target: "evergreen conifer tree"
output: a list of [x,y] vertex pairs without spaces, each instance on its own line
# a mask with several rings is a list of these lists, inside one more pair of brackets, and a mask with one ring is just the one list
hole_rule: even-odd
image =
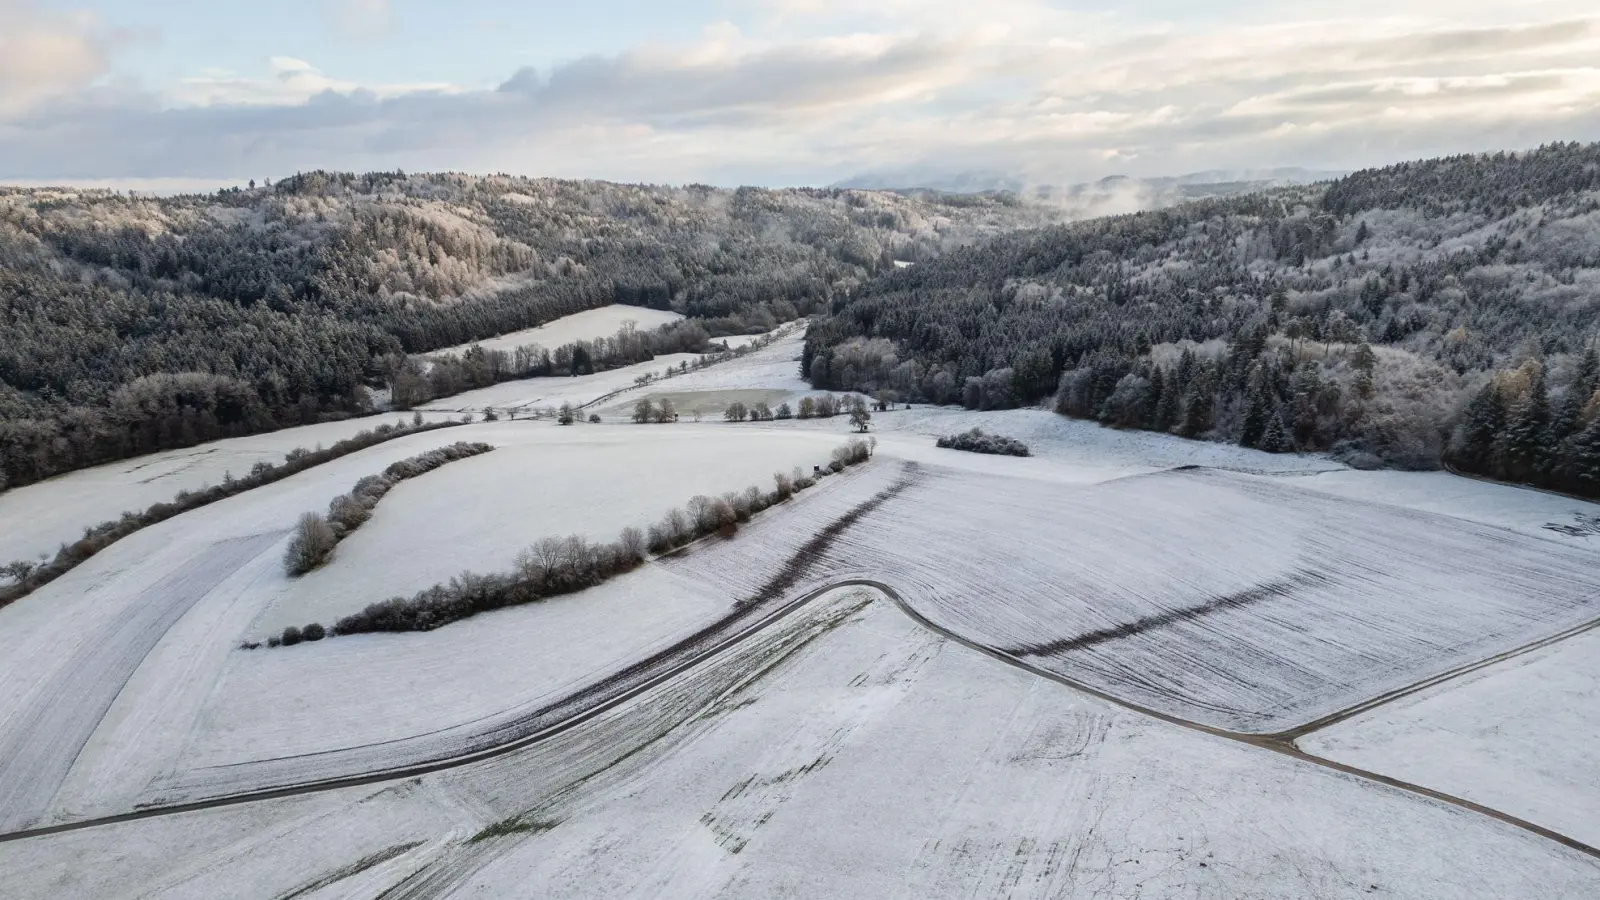
[[1267,398],[1266,380],[1268,376],[1259,361],[1252,369],[1247,383],[1246,410],[1241,429],[1239,444],[1246,447],[1256,447],[1264,433],[1271,410]]
[[1535,478],[1545,469],[1549,453],[1548,441],[1551,422],[1548,393],[1543,365],[1532,365],[1527,393],[1517,405],[1503,436],[1505,476],[1513,480],[1526,481]]
[[1467,407],[1450,455],[1452,463],[1463,470],[1483,474],[1493,474],[1495,445],[1505,426],[1505,407],[1497,386],[1492,380],[1482,388]]
[[1198,437],[1212,428],[1214,393],[1211,371],[1206,367],[1197,366],[1193,377],[1189,382],[1183,398],[1182,418],[1179,427],[1179,433],[1186,437]]
[[1600,384],[1600,357],[1592,345],[1582,357],[1578,369],[1552,422],[1551,433],[1552,445],[1580,431],[1580,418],[1583,410]]
[[1576,493],[1600,498],[1600,416],[1567,441],[1565,457],[1566,461],[1563,482],[1564,487]]
[[1352,360],[1356,373],[1353,386],[1358,396],[1363,400],[1368,399],[1372,396],[1375,384],[1374,376],[1377,362],[1376,355],[1368,342],[1362,341],[1357,348]]
[[1281,416],[1275,412],[1267,414],[1267,422],[1259,442],[1259,449],[1271,453],[1282,453],[1291,450],[1292,446],[1283,428]]
[[1165,430],[1161,417],[1167,394],[1166,380],[1162,369],[1159,365],[1151,366],[1151,371],[1149,375],[1149,406],[1148,417],[1145,422],[1140,423],[1141,427],[1159,431]]

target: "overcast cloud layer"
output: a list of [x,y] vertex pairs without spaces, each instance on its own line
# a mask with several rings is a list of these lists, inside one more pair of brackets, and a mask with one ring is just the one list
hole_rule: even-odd
[[[1176,3],[1137,15],[1024,0],[972,3],[947,0],[744,0],[722,6],[695,41],[641,44],[617,53],[582,55],[536,69],[509,62],[493,88],[395,77],[361,80],[342,76],[337,61],[271,55],[237,71],[194,70],[165,82],[117,73],[130,38],[93,13],[53,14],[31,0],[0,0],[0,182],[200,183],[274,177],[309,168],[491,171],[649,181],[776,184],[825,183],[863,171],[996,171],[1044,183],[1072,183],[1111,174],[1150,175],[1288,165],[1335,170],[1447,152],[1524,147],[1558,139],[1600,140],[1600,16],[1589,3],[1368,2],[1276,4],[1239,1],[1201,15]],[[349,42],[390,41],[404,11],[381,0],[328,2],[321,27]],[[164,48],[176,70],[185,70],[181,51]]]

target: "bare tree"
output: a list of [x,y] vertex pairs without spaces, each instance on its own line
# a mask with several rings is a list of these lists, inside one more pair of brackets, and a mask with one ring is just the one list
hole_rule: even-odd
[[632,561],[645,559],[647,547],[645,534],[638,528],[629,526],[623,529],[620,534],[618,542],[618,547],[626,558]]
[[302,515],[296,526],[294,535],[287,549],[284,560],[287,571],[292,575],[302,575],[322,565],[336,546],[338,539],[333,529],[323,517],[315,513],[309,512]]
[[719,524],[716,517],[713,498],[705,495],[696,495],[689,500],[687,506],[688,514],[696,529],[702,532],[713,530]]
[[866,433],[869,429],[872,416],[868,410],[866,402],[859,396],[851,396],[849,403],[849,417],[850,423],[859,433]]

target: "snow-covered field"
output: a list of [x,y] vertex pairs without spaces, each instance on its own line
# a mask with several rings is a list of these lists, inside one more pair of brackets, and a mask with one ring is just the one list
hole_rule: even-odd
[[542,377],[510,381],[432,401],[421,408],[434,411],[457,411],[477,413],[490,407],[502,413],[526,413],[535,410],[552,410],[567,402],[579,407],[613,393],[634,387],[636,379],[647,373],[659,376],[668,368],[700,359],[697,354],[666,354],[651,361],[577,377],[560,376]]
[[[1209,470],[1175,470],[1081,486],[925,466],[912,474],[914,485],[861,528],[850,530],[813,570],[863,575],[890,584],[932,621],[988,647],[1022,658],[1135,704],[1222,729],[1263,733],[1284,730],[1465,663],[1547,636],[1600,615],[1600,548],[1520,534],[1449,517],[1301,491],[1288,482]],[[768,574],[736,544],[676,562],[704,578],[751,588]],[[801,545],[814,527],[795,519],[792,533],[763,537],[763,547]],[[1026,474],[1030,460],[1016,460],[1016,472]]]
[[[54,554],[61,544],[81,538],[85,529],[119,517],[123,511],[141,511],[154,504],[169,501],[180,491],[220,484],[228,473],[242,477],[256,462],[282,463],[285,454],[292,449],[325,447],[386,422],[410,421],[411,413],[354,419],[292,428],[265,434],[217,441],[190,448],[152,454],[75,472],[0,493],[0,563]],[[431,420],[445,416],[427,415]]]
[[715,659],[546,742],[459,769],[401,781],[195,812],[0,845],[0,866],[12,897],[563,897],[760,898],[1175,897],[1198,898],[1589,898],[1600,883],[1597,860],[1494,820],[1236,743],[1195,733],[1119,710],[940,639],[868,592],[836,592]]
[[[255,612],[234,601],[252,595],[262,582],[284,578],[279,560],[287,531],[301,512],[321,508],[361,477],[381,470],[388,463],[461,439],[462,429],[444,429],[389,441],[311,469],[277,483],[211,504],[142,530],[114,544],[55,581],[0,611],[0,740],[46,745],[58,743],[63,725],[58,715],[41,711],[68,701],[81,712],[95,706],[83,696],[105,690],[117,701],[106,714],[109,722],[132,695],[117,692],[118,679],[153,677],[163,686],[148,706],[135,705],[134,727],[149,728],[169,699],[161,691],[203,695]],[[16,803],[0,807],[0,819],[8,825],[35,818],[43,811]],[[25,768],[0,766],[0,786],[27,777]],[[168,655],[160,664],[149,664],[139,651]],[[183,737],[155,729],[158,744]],[[135,751],[134,746],[113,746],[113,755]],[[93,756],[79,755],[80,765]]]
[[[239,651],[237,642],[289,624],[323,621],[466,571],[505,571],[520,548],[539,538],[576,532],[609,539],[624,525],[643,525],[694,495],[770,485],[773,472],[826,461],[839,437],[812,433],[733,432],[683,426],[608,428],[507,420],[397,439],[143,530],[0,613],[0,739],[73,768],[39,779],[32,764],[0,770],[0,793],[26,791],[4,807],[7,827],[127,809],[135,803],[174,795],[180,782],[201,791],[245,782],[243,774],[195,775],[197,769],[384,744],[387,758],[435,757],[528,711],[561,687],[596,678],[727,611],[716,591],[688,590],[666,573],[632,575],[602,589],[458,625],[439,636],[367,636],[273,651]],[[462,438],[498,444],[489,468],[456,463],[397,487],[322,571],[292,583],[277,562],[294,519],[394,460]],[[372,760],[369,754],[332,767],[342,775]],[[408,750],[403,739],[420,736],[433,741]]]
[[[439,401],[438,410],[525,409],[604,401],[605,425],[488,422],[393,441],[138,532],[0,614],[0,831],[418,766],[513,745],[516,749],[430,774],[0,843],[7,897],[975,897],[1591,897],[1600,895],[1600,861],[1506,822],[1092,698],[1077,683],[1127,704],[1224,731],[1277,732],[1600,617],[1600,542],[1544,530],[1594,506],[1444,475],[1354,472],[1320,457],[1279,456],[1072,421],[1041,410],[898,409],[873,415],[879,458],[760,515],[730,540],[708,539],[595,589],[414,634],[353,636],[274,650],[239,650],[239,640],[338,614],[469,571],[503,570],[532,539],[576,532],[604,540],[696,495],[770,484],[772,471],[822,462],[849,434],[844,418],[752,424],[621,424],[637,397],[665,393],[678,400],[813,394],[798,376],[799,334],[744,357],[633,391],[633,379],[678,358],[587,377],[517,381]],[[1301,740],[1307,750],[1486,804],[1587,841],[1600,842],[1594,775],[1595,632],[1400,700]],[[290,584],[279,561],[290,524],[388,463],[455,440],[487,440],[498,449],[399,485],[321,571]],[[215,444],[194,461],[175,454],[151,502],[84,500],[61,520],[88,524],[169,496],[225,460]],[[1027,441],[1036,455],[1022,460],[936,449],[933,437],[976,426]],[[793,603],[849,579],[880,582],[937,627],[1011,658],[1011,665],[947,640],[871,589],[833,590],[795,609]],[[0,512],[26,520],[70,493],[0,494]],[[105,497],[142,497],[134,461]]]
[[[540,538],[573,534],[610,542],[624,526],[644,528],[697,494],[716,495],[754,485],[770,492],[774,473],[825,463],[843,439],[813,432],[742,431],[687,424],[616,427],[575,426],[559,429],[547,421],[520,423],[488,430],[499,448],[493,453],[451,464],[424,477],[403,483],[386,496],[371,520],[340,545],[331,564],[292,582],[285,582],[256,625],[262,635],[314,621],[328,623],[374,602],[444,581],[462,572],[508,571],[518,551]],[[472,426],[466,435],[475,440],[482,429]]]
[[[1436,512],[1513,529],[1542,537],[1553,537],[1556,533],[1543,527],[1548,524],[1572,525],[1578,516],[1600,516],[1600,504],[1544,492],[1457,476],[1445,472],[1359,471],[1346,469],[1321,473],[1294,482],[1296,486],[1330,494]],[[1562,538],[1600,548],[1600,536]]]
[[1592,845],[1600,846],[1600,667],[1600,631],[1589,632],[1475,672],[1318,731],[1297,741],[1305,751],[1451,793],[1544,825]]
[[468,343],[437,351],[430,355],[458,354],[477,344],[486,350],[511,351],[526,345],[538,345],[550,350],[582,340],[590,341],[615,335],[626,323],[633,322],[639,331],[648,331],[683,318],[680,313],[626,305],[610,305],[562,317],[539,327],[510,333],[486,340]]
[[665,389],[681,392],[749,388],[790,391],[810,391],[810,386],[800,378],[799,361],[804,344],[805,328],[799,328],[767,346],[740,357],[679,376],[666,383]]

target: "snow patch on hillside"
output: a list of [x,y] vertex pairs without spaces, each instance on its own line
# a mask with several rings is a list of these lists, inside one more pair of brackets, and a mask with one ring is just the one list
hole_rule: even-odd
[[487,351],[512,351],[524,345],[538,345],[550,350],[579,341],[592,341],[613,336],[631,321],[639,331],[651,331],[663,325],[684,319],[679,313],[642,307],[614,304],[561,317],[540,326],[434,351],[428,355],[460,354],[476,344]]

